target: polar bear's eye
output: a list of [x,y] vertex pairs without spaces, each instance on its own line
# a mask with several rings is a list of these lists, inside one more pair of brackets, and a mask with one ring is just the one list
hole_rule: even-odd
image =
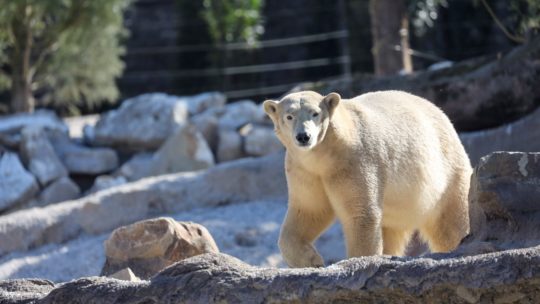
[[287,115],[286,118],[287,120],[291,120],[294,118],[290,115]]
[[312,114],[312,117],[318,117],[319,115],[320,114],[316,112]]

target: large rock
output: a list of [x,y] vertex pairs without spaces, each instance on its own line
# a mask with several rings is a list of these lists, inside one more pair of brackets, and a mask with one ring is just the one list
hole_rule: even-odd
[[143,152],[135,155],[123,165],[118,172],[120,174],[131,181],[146,177],[188,171],[195,171],[209,168],[214,165],[214,158],[212,152],[200,132],[192,125],[187,124],[179,127],[175,134],[170,137],[156,152],[152,154]]
[[119,164],[117,153],[113,149],[107,148],[103,148],[87,147],[76,143],[72,141],[65,134],[51,133],[49,136],[56,152],[69,172],[73,174],[83,174],[96,175],[109,172],[117,168]]
[[219,123],[219,128],[233,129],[235,130],[244,125],[248,123],[259,122],[263,121],[266,115],[261,107],[257,106],[253,101],[248,100],[240,101],[228,104],[225,108],[225,112],[220,116]]
[[66,169],[56,154],[56,153],[41,127],[30,126],[22,129],[22,138],[20,148],[21,155],[29,170],[38,180],[43,187],[56,180],[62,177],[66,177],[68,173]]
[[540,107],[539,109],[517,121],[497,128],[481,131],[460,133],[460,138],[470,158],[473,165],[477,164],[481,157],[495,151],[518,151],[529,152],[540,151]]
[[134,155],[119,168],[118,174],[124,177],[129,181],[133,181],[138,180],[145,177],[148,177],[149,173],[152,169],[153,153],[141,152]]
[[142,150],[155,149],[159,148],[166,139],[174,133],[178,126],[186,122],[188,115],[188,107],[182,98],[159,93],[141,95],[124,101],[119,109],[110,111],[102,115],[96,125],[93,133],[95,144],[101,145],[112,146],[124,150]]
[[[0,212],[6,209],[25,202],[32,198],[35,195],[39,188],[35,179],[22,165],[17,155],[10,152],[5,152],[0,155]],[[4,245],[0,242],[0,248]]]
[[69,128],[56,116],[54,112],[45,110],[39,110],[32,113],[23,113],[5,116],[0,119],[0,138],[9,138],[11,134],[11,139],[15,141],[11,143],[18,145],[18,141],[20,138],[18,135],[22,129],[28,126],[40,127],[46,130],[67,133]]
[[125,176],[119,176],[101,175],[96,178],[93,185],[92,185],[91,189],[88,190],[87,194],[93,193],[114,187],[125,184],[128,182]]
[[[355,258],[325,268],[283,269],[253,267],[225,254],[204,254],[176,263],[163,271],[149,281],[129,282],[97,277],[85,278],[57,285],[44,297],[43,291],[48,289],[35,284],[23,284],[21,280],[12,280],[0,287],[12,292],[22,285],[29,299],[33,299],[37,303],[217,303],[438,303],[533,303],[540,295],[540,247],[518,250],[513,250],[464,258],[441,255],[434,255],[421,258],[401,258],[382,256]],[[34,288],[36,293],[29,297]]]
[[212,151],[217,151],[218,141],[218,129],[219,117],[225,110],[224,106],[221,108],[213,108],[202,113],[194,116],[190,120],[192,125],[194,125],[204,137]]
[[469,198],[471,221],[471,235],[465,240],[464,252],[485,252],[515,248],[535,246],[540,244],[540,231],[538,227],[540,220],[540,204],[538,199],[540,195],[540,153],[510,152],[495,152],[481,159],[473,174]]
[[52,183],[43,190],[40,194],[38,198],[39,206],[47,205],[65,201],[72,200],[78,198],[81,192],[80,188],[68,177],[62,177]]
[[223,107],[226,103],[226,97],[224,94],[217,92],[210,92],[208,93],[204,93],[189,97],[185,97],[184,99],[187,104],[189,113],[191,115],[195,115],[203,112],[209,109]]
[[126,268],[131,269],[136,276],[143,279],[147,279],[174,263],[187,258],[205,253],[217,253],[219,250],[214,240],[206,228],[199,224],[188,222],[177,222],[171,218],[157,218],[139,222],[116,229],[104,243],[105,249],[106,261],[101,274],[107,276]]
[[180,172],[187,171],[194,171],[208,168],[214,165],[214,160],[213,155],[208,145],[203,137],[194,126],[188,124],[183,126],[177,130],[175,134],[168,139],[153,156],[152,163],[150,167],[150,171],[148,175],[157,175]]
[[138,181],[115,187],[76,200],[51,205],[38,209],[21,210],[0,218],[0,255],[17,250],[23,250],[49,243],[67,241],[83,232],[93,234],[100,234],[133,222],[160,214],[180,212],[197,208],[214,207],[228,204],[243,203],[258,200],[285,200],[287,191],[283,165],[284,155],[281,153],[255,159],[244,159],[219,165],[203,171],[181,173],[143,179]]
[[253,156],[261,156],[269,154],[278,152],[284,150],[283,144],[278,140],[272,127],[249,124],[241,129],[241,133],[245,132],[244,133],[244,150],[248,155]]
[[217,150],[217,160],[221,163],[241,158],[246,157],[246,155],[243,149],[243,139],[241,135],[236,130],[226,129],[219,129],[219,136]]

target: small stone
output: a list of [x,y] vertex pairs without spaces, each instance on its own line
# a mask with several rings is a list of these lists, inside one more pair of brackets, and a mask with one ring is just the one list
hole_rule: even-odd
[[137,282],[141,281],[141,279],[137,277],[129,267],[123,269],[108,276],[108,277],[126,281]]
[[251,228],[244,231],[240,232],[235,235],[235,243],[240,246],[245,247],[253,247],[257,245],[258,231],[255,229]]

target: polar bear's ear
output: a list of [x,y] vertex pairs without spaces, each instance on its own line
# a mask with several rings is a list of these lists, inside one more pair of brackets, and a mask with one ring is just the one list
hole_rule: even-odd
[[272,118],[274,118],[277,112],[277,109],[278,103],[272,100],[267,100],[263,102],[263,107],[265,112]]
[[324,97],[322,102],[325,104],[329,112],[329,113],[331,117],[335,109],[339,104],[341,100],[341,96],[337,93],[333,92]]

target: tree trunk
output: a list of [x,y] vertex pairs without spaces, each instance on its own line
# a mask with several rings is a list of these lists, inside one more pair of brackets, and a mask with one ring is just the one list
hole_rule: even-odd
[[398,74],[404,67],[404,62],[409,65],[405,67],[412,70],[412,66],[408,49],[403,52],[403,46],[408,47],[408,40],[406,44],[402,44],[402,37],[408,37],[407,33],[408,29],[402,30],[403,25],[408,26],[406,7],[404,0],[370,0],[370,12],[371,26],[373,45],[372,52],[374,60],[375,74],[379,76]]
[[27,22],[23,21],[14,25],[20,28],[16,29],[15,40],[15,48],[11,56],[12,68],[11,105],[11,112],[33,112],[34,108],[34,100],[31,87],[32,82],[32,78],[30,70],[30,66],[32,43],[32,33]]

